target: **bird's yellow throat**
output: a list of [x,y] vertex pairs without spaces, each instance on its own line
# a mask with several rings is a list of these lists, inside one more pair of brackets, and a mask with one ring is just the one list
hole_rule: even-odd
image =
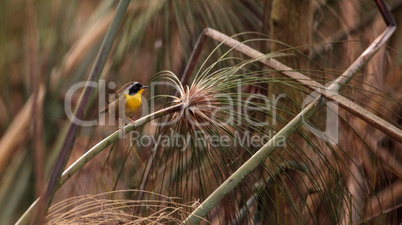
[[126,114],[134,113],[141,105],[141,96],[144,89],[140,89],[135,95],[129,95],[125,94],[124,96],[125,100],[125,108]]

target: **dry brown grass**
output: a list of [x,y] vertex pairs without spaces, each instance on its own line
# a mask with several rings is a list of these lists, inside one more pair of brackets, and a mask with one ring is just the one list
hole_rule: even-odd
[[141,191],[133,190],[118,190],[120,191],[109,192],[93,195],[87,195],[70,198],[62,201],[52,206],[47,217],[47,224],[125,224],[180,224],[182,220],[188,216],[192,209],[192,205],[197,204],[194,202],[180,203],[180,198],[169,197],[146,191],[142,191],[148,198],[148,200],[133,200],[125,199],[125,196]]

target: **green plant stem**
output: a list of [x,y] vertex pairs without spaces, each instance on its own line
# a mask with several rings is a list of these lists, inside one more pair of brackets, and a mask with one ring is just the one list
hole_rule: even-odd
[[[76,161],[63,172],[59,180],[59,182],[56,186],[56,190],[58,189],[69,179],[81,168],[88,162],[107,147],[118,140],[119,140],[119,130],[118,130],[101,141],[93,147]],[[179,104],[166,108],[145,116],[135,121],[136,126],[130,124],[124,127],[124,130],[126,134],[132,131],[137,127],[150,121],[179,110],[180,110],[183,104]],[[37,208],[38,202],[40,198],[38,198],[27,210],[20,218],[16,223],[16,225],[24,225],[28,224],[34,210]]]
[[[326,103],[326,99],[321,96],[318,96],[305,108],[260,149],[236,171],[222,184],[182,222],[185,224],[198,224],[202,218],[206,216],[229,192],[233,190],[236,186],[268,156],[278,147],[282,146],[287,138],[291,135],[320,108]],[[385,43],[396,29],[396,25],[390,25],[381,35],[374,40],[374,41],[359,57],[328,89],[328,93],[336,93],[341,90],[342,87],[349,82],[352,78],[371,58]]]
[[[78,106],[74,114],[74,118],[71,122],[70,126],[63,143],[62,147],[52,170],[47,184],[41,195],[43,197],[38,201],[39,209],[35,218],[32,222],[32,224],[42,224],[53,197],[62,172],[69,158],[79,124],[77,121],[82,120],[84,115],[85,109],[88,104],[88,100],[91,93],[94,88],[90,85],[86,85],[79,101]],[[91,71],[87,82],[93,82],[98,80],[106,61],[108,55],[112,47],[114,40],[121,25],[130,1],[128,0],[121,0],[119,4],[114,18],[106,34]]]

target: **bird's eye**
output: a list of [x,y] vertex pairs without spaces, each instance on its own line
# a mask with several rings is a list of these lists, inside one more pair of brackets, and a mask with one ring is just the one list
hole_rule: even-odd
[[137,93],[141,88],[143,86],[140,84],[135,84],[129,88],[129,93],[130,95],[133,94]]

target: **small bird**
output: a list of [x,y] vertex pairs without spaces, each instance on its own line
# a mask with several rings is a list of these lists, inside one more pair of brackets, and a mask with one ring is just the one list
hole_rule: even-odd
[[109,99],[108,105],[99,113],[114,113],[114,117],[120,122],[120,119],[124,119],[124,117],[134,123],[134,122],[130,117],[140,108],[141,104],[141,96],[143,92],[149,86],[144,86],[138,82],[129,82],[123,86],[119,90],[115,92],[115,99]]

